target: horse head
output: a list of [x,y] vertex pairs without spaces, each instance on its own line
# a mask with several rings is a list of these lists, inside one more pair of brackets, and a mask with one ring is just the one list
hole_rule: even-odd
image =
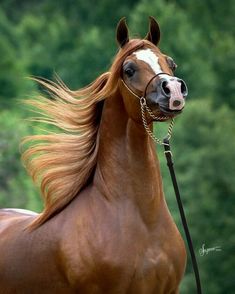
[[[138,121],[140,118],[138,114],[139,110],[136,104],[137,98],[146,104],[147,109],[151,111],[152,115],[148,117],[148,122],[161,120],[162,121],[172,118],[182,112],[185,104],[185,99],[188,93],[186,83],[181,79],[173,75],[177,66],[171,57],[161,52],[158,46],[160,39],[160,29],[156,20],[152,17],[150,17],[149,30],[145,38],[141,42],[137,50],[129,50],[130,54],[126,56],[122,64],[120,90],[124,99],[126,108],[131,117]],[[120,47],[120,51],[127,51],[133,42],[137,42],[137,39],[131,40],[129,38],[129,33],[125,18],[122,18],[118,24],[116,34],[117,41]]]

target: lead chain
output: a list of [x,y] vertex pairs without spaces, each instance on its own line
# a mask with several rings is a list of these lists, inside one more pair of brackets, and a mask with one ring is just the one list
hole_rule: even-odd
[[[141,111],[142,119],[144,127],[149,136],[154,140],[157,144],[164,145],[164,142],[160,139],[156,137],[149,127],[147,123],[145,112],[145,108],[146,109],[151,118],[155,119],[156,120],[161,120],[166,119],[166,117],[156,116],[153,113],[146,103],[146,99],[143,97],[140,98]],[[168,128],[167,137],[168,140],[170,140],[172,133],[174,123],[174,119],[172,117],[170,124]]]

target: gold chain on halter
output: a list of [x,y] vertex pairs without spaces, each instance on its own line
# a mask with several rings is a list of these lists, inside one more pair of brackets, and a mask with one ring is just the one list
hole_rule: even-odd
[[[151,110],[147,105],[146,100],[144,97],[141,97],[140,100],[141,112],[143,124],[145,129],[148,134],[153,140],[155,142],[158,144],[163,145],[165,144],[162,140],[156,137],[149,127],[147,123],[145,112],[145,109],[150,116],[150,117],[156,120],[162,120],[167,118],[165,117],[155,116]],[[172,133],[174,123],[174,119],[172,117],[171,122],[169,126],[166,138],[169,140],[170,140]]]
[[[158,144],[163,145],[167,145],[167,144],[163,142],[164,141],[156,137],[149,127],[146,120],[145,111],[146,110],[150,117],[154,119],[155,120],[164,120],[167,118],[164,116],[155,116],[151,110],[147,105],[145,96],[147,87],[152,80],[153,78],[148,82],[144,92],[144,96],[141,97],[132,91],[124,81],[122,78],[121,80],[123,84],[131,94],[140,100],[141,112],[142,117],[143,125],[145,129],[148,134],[152,139],[152,140]],[[167,134],[166,139],[170,140],[172,133],[174,123],[174,119],[172,117],[171,121],[170,125],[169,125]]]

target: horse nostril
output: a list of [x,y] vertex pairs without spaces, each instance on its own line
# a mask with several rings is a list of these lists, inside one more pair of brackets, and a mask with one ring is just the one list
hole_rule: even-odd
[[161,87],[162,91],[165,96],[170,97],[171,93],[170,94],[170,90],[167,85],[169,83],[167,81],[163,81],[161,85]]
[[183,97],[176,97],[178,98],[171,97],[169,101],[169,109],[172,110],[182,110],[185,104],[185,101]]
[[181,101],[177,100],[174,100],[173,102],[173,106],[176,107],[180,106],[181,105]]
[[188,95],[188,90],[186,84],[183,80],[179,80],[179,81],[181,85],[181,92],[184,97]]

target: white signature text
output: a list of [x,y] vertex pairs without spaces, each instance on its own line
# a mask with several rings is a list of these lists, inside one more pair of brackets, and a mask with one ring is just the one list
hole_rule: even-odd
[[207,254],[213,251],[222,251],[221,247],[219,246],[212,247],[210,248],[206,248],[205,245],[204,243],[201,248],[199,250],[199,254],[200,256],[209,255]]

